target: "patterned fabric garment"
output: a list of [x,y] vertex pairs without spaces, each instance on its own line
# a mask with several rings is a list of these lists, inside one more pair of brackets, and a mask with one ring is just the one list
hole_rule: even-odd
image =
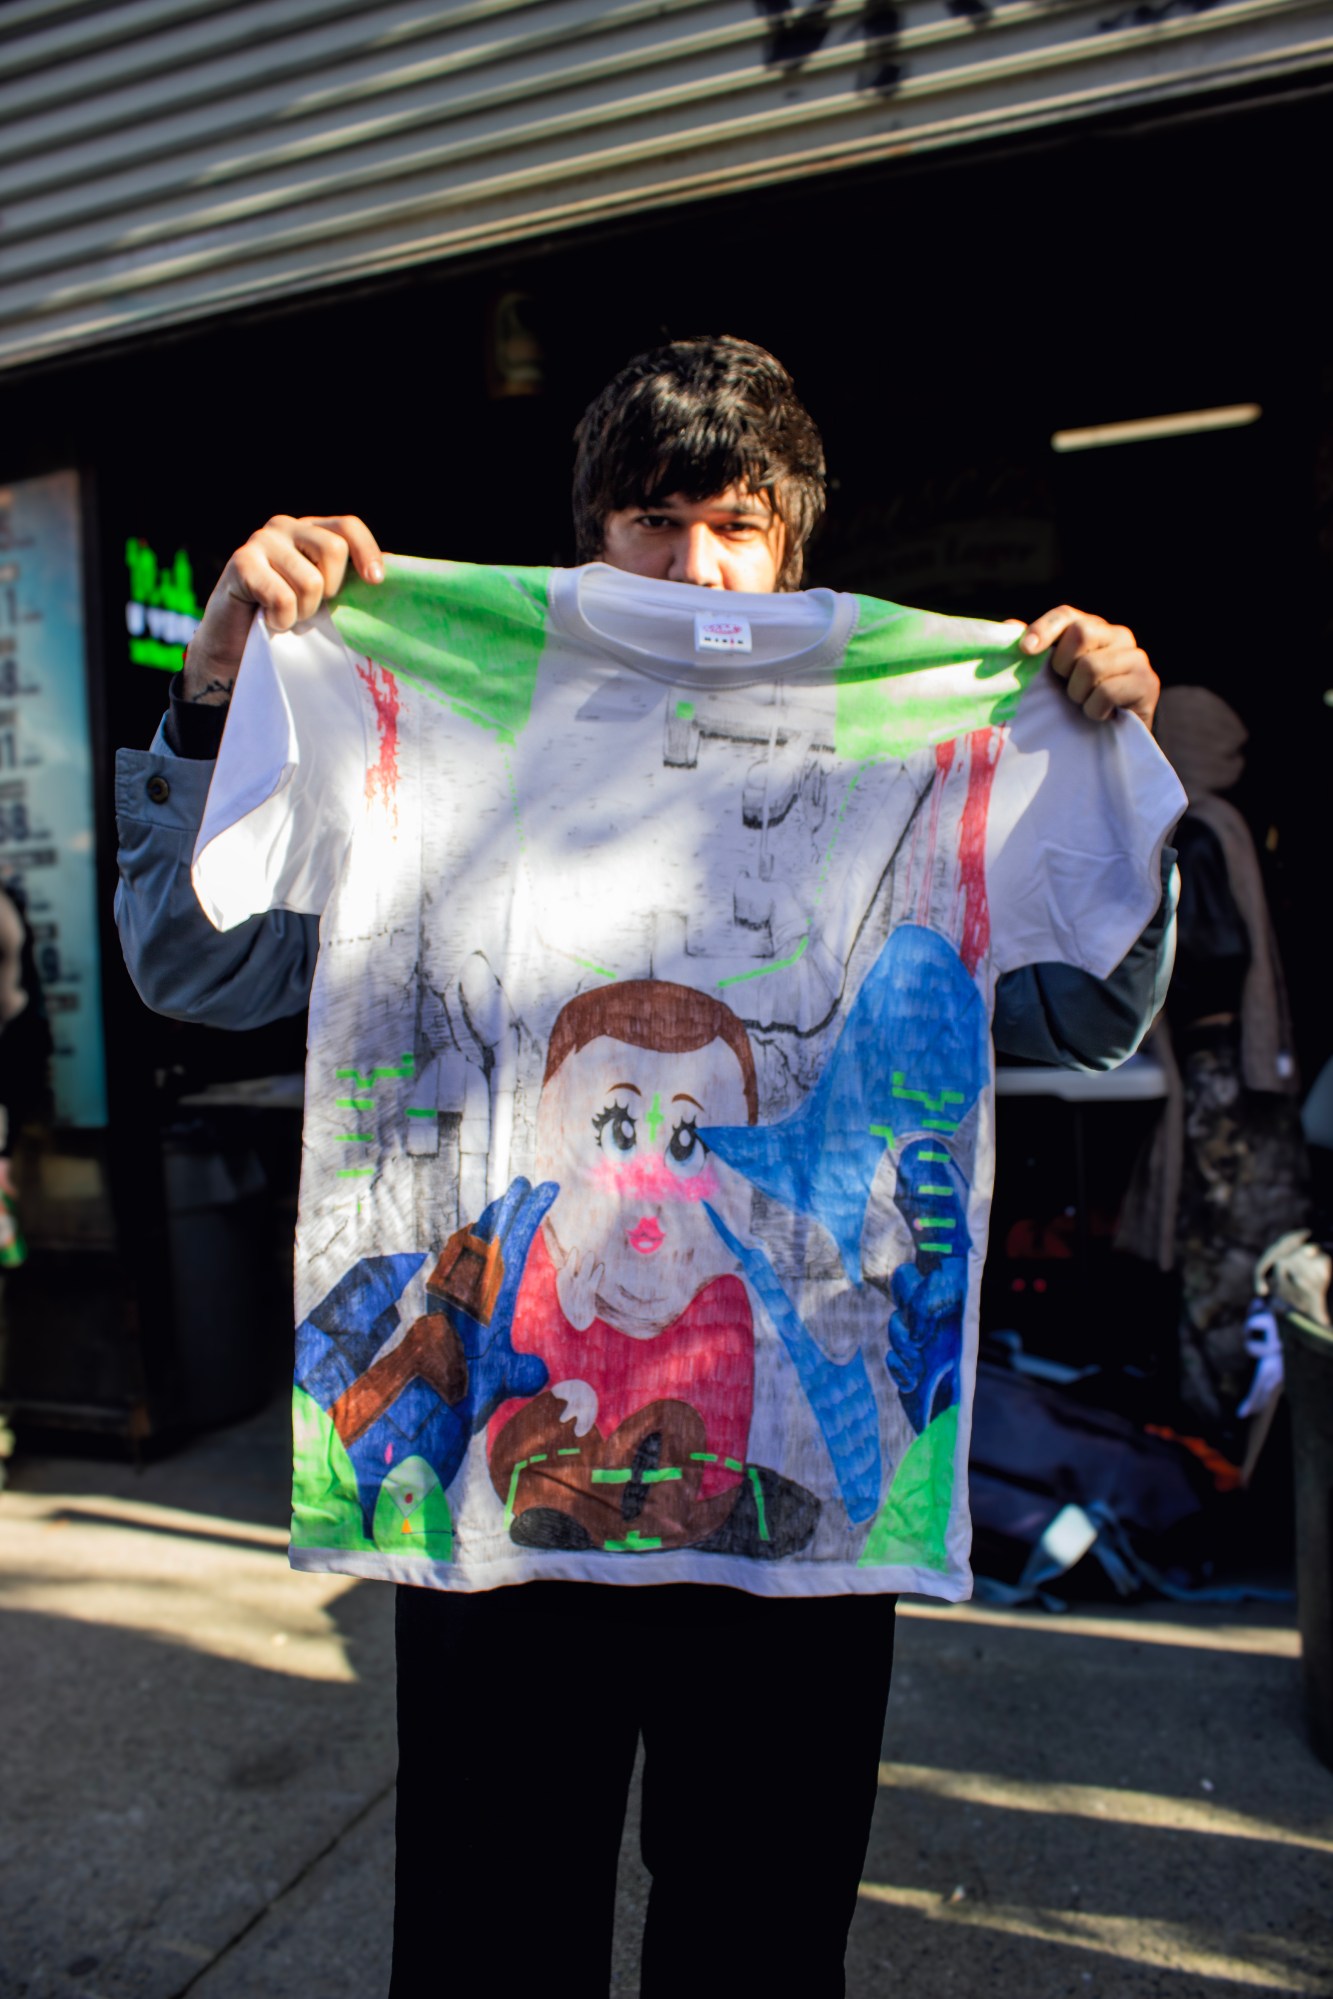
[[199,901],[220,929],[270,907],[318,913],[298,1242],[293,1558],[299,1565],[467,1590],[532,1580],[723,1583],[766,1595],[969,1591],[967,1463],[979,1286],[993,1170],[990,1017],[997,977],[1027,963],[1065,962],[1104,978],[1139,935],[1160,895],[1160,848],[1184,798],[1148,734],[1132,716],[1094,728],[1018,645],[1019,628],[948,619],[826,591],[749,597],[630,577],[613,570],[523,571],[398,562],[381,588],[355,587],[304,630],[271,639],[257,623],[243,662],[194,862]]
[[1178,1335],[1181,1397],[1192,1416],[1213,1433],[1231,1422],[1254,1369],[1245,1347],[1246,1319],[1254,1291],[1254,1266],[1261,1253],[1284,1232],[1302,1226],[1307,1218],[1307,1168],[1297,1106],[1292,1097],[1247,1089],[1243,1080],[1239,1039],[1234,1029],[1212,1032],[1186,1055],[1182,1068],[1185,1103],[1185,1145],[1177,1229],[1177,1260],[1183,1287]]

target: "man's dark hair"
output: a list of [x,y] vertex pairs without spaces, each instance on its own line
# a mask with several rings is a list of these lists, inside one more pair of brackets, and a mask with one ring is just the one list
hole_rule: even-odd
[[723,335],[675,341],[634,357],[594,399],[577,425],[573,501],[578,561],[595,560],[602,552],[607,515],[621,508],[657,504],[676,492],[694,501],[705,500],[735,484],[768,498],[787,530],[777,589],[800,588],[806,543],[822,515],[825,502],[825,460],[819,430],[797,397],[791,377],[771,353],[750,342]]

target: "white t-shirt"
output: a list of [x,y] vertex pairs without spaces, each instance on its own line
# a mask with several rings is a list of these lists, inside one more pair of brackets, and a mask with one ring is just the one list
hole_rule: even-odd
[[273,907],[318,914],[322,940],[312,996],[298,1252],[293,1559],[298,1565],[471,1590],[540,1577],[631,1583],[710,1581],[774,1595],[910,1589],[957,1600],[970,1590],[966,1472],[981,1271],[992,1182],[991,1000],[1000,972],[1060,960],[1106,976],[1157,906],[1161,844],[1185,803],[1174,776],[1135,717],[1093,727],[1017,644],[1019,627],[950,620],[829,591],[753,597],[638,579],[604,567],[523,571],[401,561],[296,632],[273,639],[257,621],[243,662],[194,862],[200,903],[222,929]]

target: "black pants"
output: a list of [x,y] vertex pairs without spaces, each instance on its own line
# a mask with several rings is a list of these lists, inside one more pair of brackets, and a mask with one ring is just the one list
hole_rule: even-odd
[[641,1848],[652,1882],[644,1943],[642,1999],[678,1999],[690,1991],[842,1999],[843,1956],[869,1833],[892,1664],[895,1599],[885,1596],[764,1599],[716,1586],[611,1587],[542,1581],[473,1595],[402,1587],[397,1596],[398,1720],[397,1884],[392,1999],[482,1999],[526,1988],[566,1999],[597,1999],[608,1992],[618,1850],[638,1737],[646,1744]]

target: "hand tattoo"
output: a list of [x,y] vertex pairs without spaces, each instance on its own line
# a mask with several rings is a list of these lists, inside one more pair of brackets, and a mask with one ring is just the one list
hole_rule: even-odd
[[202,703],[218,697],[229,699],[234,689],[234,678],[228,679],[211,678],[203,687],[186,697],[192,703]]

